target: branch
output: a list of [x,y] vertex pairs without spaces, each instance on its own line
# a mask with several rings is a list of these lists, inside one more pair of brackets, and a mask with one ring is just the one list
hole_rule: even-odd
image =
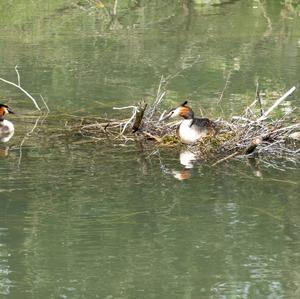
[[29,94],[26,90],[21,87],[20,82],[20,76],[17,68],[19,67],[17,66],[15,66],[15,70],[17,74],[18,84],[12,82],[7,80],[0,77],[0,80],[19,89],[20,90],[31,99],[35,106],[37,110],[41,111],[41,110],[35,99],[34,99],[32,95]]
[[294,86],[275,102],[261,117],[257,119],[257,121],[261,121],[266,119],[269,114],[279,105],[289,96],[296,90],[296,87]]
[[215,166],[222,162],[226,161],[233,157],[237,156],[239,153],[238,151],[235,152],[217,161],[213,164],[212,165],[213,168]]

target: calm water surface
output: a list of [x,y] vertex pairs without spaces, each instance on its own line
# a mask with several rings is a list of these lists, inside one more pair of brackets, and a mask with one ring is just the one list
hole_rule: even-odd
[[[17,113],[12,119],[17,131],[11,140],[0,147],[0,297],[16,299],[37,298],[219,298],[300,298],[300,236],[299,165],[291,161],[264,159],[223,163],[215,167],[199,162],[187,167],[180,164],[180,150],[161,149],[157,151],[151,147],[133,143],[125,145],[109,142],[95,143],[64,131],[70,114],[80,117],[100,115],[117,116],[111,107],[129,105],[143,98],[149,101],[154,98],[161,75],[168,78],[165,109],[188,97],[197,114],[201,111],[211,117],[238,115],[253,99],[257,79],[266,95],[264,104],[268,106],[279,93],[295,84],[299,88],[300,68],[300,7],[297,1],[231,1],[119,1],[114,17],[112,1],[50,1],[13,1],[0,3],[0,76],[15,81],[14,66],[19,65],[22,85],[36,96],[43,95],[52,110],[47,120],[39,122],[33,134],[26,135],[34,126],[32,103],[14,88],[1,83],[2,101],[10,104]],[[279,114],[299,104],[297,91],[281,108]],[[217,104],[227,79],[228,83],[221,102]]]

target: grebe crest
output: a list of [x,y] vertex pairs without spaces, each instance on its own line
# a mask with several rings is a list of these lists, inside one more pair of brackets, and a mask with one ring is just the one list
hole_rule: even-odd
[[172,108],[166,115],[163,119],[164,120],[171,118],[181,117],[185,119],[193,119],[194,117],[194,113],[190,107],[186,106],[188,102],[189,101],[185,101],[179,106],[175,108]]

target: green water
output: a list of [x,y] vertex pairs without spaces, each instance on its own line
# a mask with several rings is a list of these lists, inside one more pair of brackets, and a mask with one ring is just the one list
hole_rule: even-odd
[[[295,85],[299,88],[300,68],[300,6],[297,1],[170,1],[117,1],[116,16],[112,17],[114,1],[103,1],[104,7],[98,1],[21,1],[13,0],[0,2],[0,77],[16,82],[15,65],[19,66],[22,86],[37,98],[42,94],[52,111],[47,120],[40,119],[34,133],[23,138],[34,126],[32,103],[14,87],[0,83],[2,102],[8,103],[18,114],[9,118],[15,123],[16,133],[8,143],[1,145],[0,230],[0,297],[13,299],[40,298],[204,298],[300,298],[300,239],[299,164],[285,160],[232,161],[212,167],[200,161],[190,170],[180,164],[178,150],[163,149],[159,150],[133,143],[125,145],[108,142],[95,143],[81,137],[65,133],[70,114],[82,117],[107,115],[114,118],[118,113],[111,107],[129,105],[143,98],[150,102],[154,97],[162,74],[169,79],[164,109],[188,98],[197,115],[201,112],[210,117],[229,117],[240,113],[244,107],[253,101],[256,80],[267,95],[266,106],[283,91]],[[299,91],[280,108],[279,114],[299,105]],[[227,79],[228,83],[220,102],[220,96]],[[298,111],[293,114],[299,119]]]

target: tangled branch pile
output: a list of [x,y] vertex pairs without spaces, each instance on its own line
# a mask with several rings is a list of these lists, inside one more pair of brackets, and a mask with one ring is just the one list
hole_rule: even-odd
[[[224,157],[219,161],[236,156],[243,155],[263,154],[274,155],[287,155],[296,157],[300,152],[292,141],[298,139],[300,135],[300,123],[292,123],[286,124],[288,117],[294,110],[289,111],[282,118],[275,120],[269,119],[270,113],[275,109],[290,95],[297,89],[293,87],[281,97],[265,112],[263,112],[261,100],[258,89],[255,101],[245,109],[243,115],[234,117],[229,121],[222,119],[215,120],[216,130],[214,134],[206,137],[192,146],[194,151],[207,158],[219,156]],[[79,130],[80,134],[99,140],[109,138],[116,141],[143,140],[151,140],[160,145],[169,146],[173,146],[181,144],[175,133],[178,122],[169,123],[161,122],[165,112],[160,113],[160,105],[165,95],[165,91],[161,91],[161,85],[160,83],[156,98],[153,104],[149,106],[143,102],[135,106],[124,107],[115,109],[132,109],[132,114],[130,118],[123,120],[118,120],[98,119],[97,121],[88,123],[86,121],[76,126],[76,130]],[[260,109],[260,115],[258,118],[253,111],[258,106]]]

